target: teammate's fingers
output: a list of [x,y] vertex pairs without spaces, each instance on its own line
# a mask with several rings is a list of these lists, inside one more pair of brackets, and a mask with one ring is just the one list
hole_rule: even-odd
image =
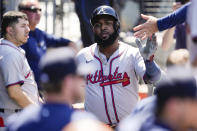
[[134,33],[135,38],[136,37],[140,37],[141,38],[144,34],[145,36],[145,32],[147,32],[143,29],[141,30],[140,30]]
[[142,35],[135,35],[134,37],[141,39],[142,37]]
[[144,28],[144,24],[140,24],[140,25],[134,27],[133,30],[136,31],[140,30]]
[[142,14],[141,13],[141,17],[146,20],[147,20],[151,17],[150,16]]
[[144,40],[150,36],[152,35],[150,35],[146,34],[142,36],[141,39],[142,40]]
[[142,37],[142,35],[137,35],[134,37],[141,39]]

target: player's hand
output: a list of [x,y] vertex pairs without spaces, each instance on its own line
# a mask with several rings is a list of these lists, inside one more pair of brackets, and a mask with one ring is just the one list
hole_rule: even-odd
[[142,44],[142,40],[141,40],[138,38],[136,38],[136,43],[138,47],[142,57],[143,57],[144,60],[148,60],[152,61],[155,53],[157,49],[158,45],[156,41],[156,37],[154,33],[151,37],[148,37],[146,44]]
[[155,17],[141,14],[141,17],[145,20],[147,21],[143,24],[141,24],[133,28],[134,31],[138,31],[134,33],[134,36],[143,40],[145,40],[147,38],[152,36],[152,34],[158,31],[157,20],[157,18]]

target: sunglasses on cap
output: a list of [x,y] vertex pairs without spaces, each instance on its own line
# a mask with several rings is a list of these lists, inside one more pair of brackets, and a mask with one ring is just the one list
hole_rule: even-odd
[[29,11],[32,12],[37,13],[39,10],[41,13],[42,9],[40,8],[38,8],[34,6],[29,7],[19,6],[19,10]]

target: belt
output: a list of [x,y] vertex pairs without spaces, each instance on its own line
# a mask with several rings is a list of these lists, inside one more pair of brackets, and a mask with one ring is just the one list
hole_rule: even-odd
[[[10,110],[13,110],[14,112],[18,112],[21,111],[22,109],[10,109]],[[4,113],[5,112],[5,110],[7,110],[7,109],[2,109],[2,108],[0,108],[0,112]],[[9,109],[8,110],[9,110]]]

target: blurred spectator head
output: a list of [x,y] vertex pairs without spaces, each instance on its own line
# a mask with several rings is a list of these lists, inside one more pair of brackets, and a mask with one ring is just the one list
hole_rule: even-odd
[[175,65],[183,65],[183,66],[187,64],[189,61],[189,53],[187,49],[180,49],[172,51],[168,57],[167,62],[167,67]]
[[113,131],[109,126],[105,124],[95,120],[82,120],[80,121],[81,120],[72,122],[63,129],[63,131]]
[[37,0],[22,0],[19,5],[18,7],[19,11],[21,11],[25,13],[26,14],[27,14],[29,22],[30,28],[32,30],[34,30],[35,29],[37,24],[39,24],[41,15],[41,9],[39,3],[39,1]]
[[40,63],[41,75],[41,84],[43,89],[46,93],[47,96],[54,94],[67,100],[69,99],[69,102],[73,103],[80,100],[83,96],[85,80],[81,73],[83,69],[81,66],[78,66],[75,61],[74,56],[75,56],[75,52],[71,49],[67,47],[62,47],[60,48],[50,49],[41,59]]
[[181,67],[173,67],[168,70],[164,79],[160,81],[155,90],[155,93],[157,97],[156,111],[156,115],[158,119],[169,125],[175,130],[192,129],[192,128],[197,129],[197,111],[196,113],[197,107],[197,90],[196,81],[191,72]]

